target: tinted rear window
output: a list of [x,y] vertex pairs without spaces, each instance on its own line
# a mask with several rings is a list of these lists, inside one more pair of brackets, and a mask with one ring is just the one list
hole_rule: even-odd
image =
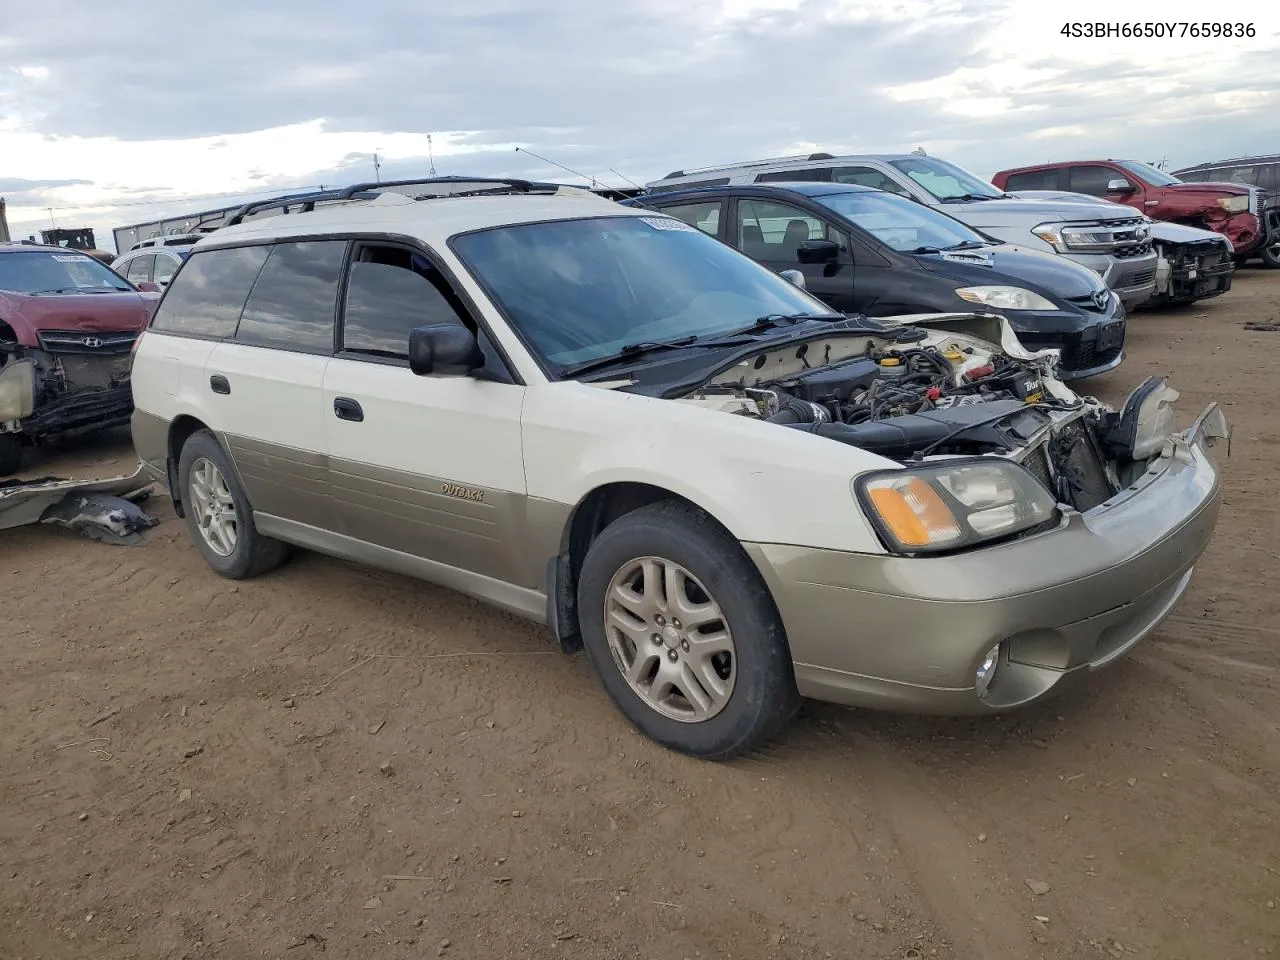
[[235,336],[237,341],[252,345],[300,352],[330,354],[333,349],[334,319],[338,287],[346,245],[345,241],[311,241],[279,244],[273,248],[246,303]]
[[206,337],[227,338],[234,334],[246,299],[271,249],[268,245],[236,248],[227,248],[193,253],[175,277],[157,311],[151,328],[156,331]]

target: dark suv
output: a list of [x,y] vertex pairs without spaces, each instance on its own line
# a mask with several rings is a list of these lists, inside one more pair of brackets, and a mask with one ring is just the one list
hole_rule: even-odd
[[642,195],[625,203],[661,210],[709,233],[775,270],[801,272],[807,290],[840,312],[877,316],[987,310],[1005,315],[1023,344],[1031,349],[1060,348],[1062,379],[1079,380],[1116,368],[1124,358],[1125,312],[1120,300],[1095,273],[1063,257],[996,241],[940,211],[893,193],[850,183],[796,182],[698,188]]

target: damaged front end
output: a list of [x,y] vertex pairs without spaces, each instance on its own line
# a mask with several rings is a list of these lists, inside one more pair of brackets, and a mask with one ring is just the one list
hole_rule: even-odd
[[1231,242],[1215,232],[1179,224],[1157,222],[1152,224],[1152,240],[1160,258],[1157,266],[1155,291],[1147,306],[1182,305],[1218,296],[1231,289],[1235,266]]
[[[981,494],[955,490],[953,476],[965,461],[977,467],[997,457],[1007,464],[965,473],[970,484],[1004,487],[1003,515],[991,499],[986,516],[970,516],[970,523],[988,524],[993,534],[1005,520],[1020,537],[1058,524],[1061,509],[1086,514],[1135,484],[1166,451],[1174,431],[1172,404],[1178,395],[1160,378],[1150,378],[1116,411],[1094,398],[1078,396],[1056,377],[1057,351],[1030,352],[1020,346],[1004,318],[984,314],[901,318],[893,340],[862,336],[835,337],[772,349],[735,365],[678,400],[754,418],[849,445],[909,467],[910,483],[923,476],[925,484],[902,492],[916,498],[913,509],[936,493],[947,500],[949,511]],[[941,542],[951,550],[968,545],[958,532],[955,540]],[[895,477],[902,471],[885,471],[877,475],[892,487]],[[912,543],[888,543],[897,552],[913,553]],[[859,493],[864,502],[877,496],[872,488]],[[918,338],[906,343],[903,336],[914,328]]]
[[38,334],[38,347],[27,347],[0,336],[0,460],[6,473],[15,471],[21,443],[38,444],[53,438],[66,438],[128,424],[133,407],[130,379],[131,359],[130,350],[137,336],[132,333],[87,334],[80,331],[43,331]]

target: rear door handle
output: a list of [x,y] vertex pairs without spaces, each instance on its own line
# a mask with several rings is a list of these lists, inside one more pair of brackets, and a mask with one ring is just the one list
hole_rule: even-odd
[[364,418],[363,410],[359,403],[353,399],[342,397],[336,397],[333,404],[335,415],[340,419],[355,422],[362,422]]
[[210,386],[213,392],[217,394],[228,395],[231,391],[230,385],[228,380],[225,376],[219,375],[214,375],[210,377]]

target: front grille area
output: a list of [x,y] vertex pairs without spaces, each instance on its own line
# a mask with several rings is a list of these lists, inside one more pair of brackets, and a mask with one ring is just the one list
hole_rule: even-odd
[[137,336],[137,332],[102,332],[49,330],[37,332],[38,341],[42,349],[50,353],[70,353],[100,355],[129,354]]
[[1145,284],[1154,280],[1155,274],[1155,268],[1138,271],[1129,278],[1130,285],[1138,285]]
[[1120,259],[1129,259],[1144,256],[1151,252],[1153,243],[1149,240],[1140,243],[1131,245],[1118,247],[1114,252],[1115,256]]
[[1095,341],[1078,341],[1064,347],[1061,353],[1060,366],[1066,372],[1087,370],[1104,365],[1116,359],[1123,351],[1123,342],[1109,347],[1099,349]]
[[1047,450],[1044,444],[1030,452],[1022,462],[1022,466],[1030,472],[1049,492],[1055,492],[1055,485],[1048,459]]

